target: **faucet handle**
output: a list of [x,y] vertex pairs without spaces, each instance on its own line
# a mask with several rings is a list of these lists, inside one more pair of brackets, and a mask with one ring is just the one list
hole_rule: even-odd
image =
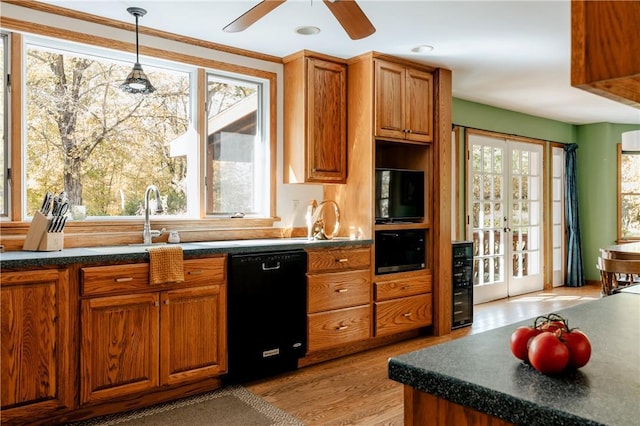
[[154,238],[158,237],[162,235],[166,232],[166,228],[163,227],[161,230],[151,230],[150,233],[151,237]]

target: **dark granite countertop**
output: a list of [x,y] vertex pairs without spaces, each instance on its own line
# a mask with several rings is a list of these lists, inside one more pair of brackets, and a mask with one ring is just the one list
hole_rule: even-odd
[[[148,261],[149,257],[147,250],[148,246],[138,245],[124,245],[120,246],[111,246],[64,249],[60,251],[50,252],[15,251],[0,253],[0,268],[7,269],[37,267],[78,263],[86,263],[116,261],[130,262],[143,261]],[[331,247],[349,247],[359,245],[371,245],[373,240],[352,240],[345,238],[337,238],[330,240],[308,240],[304,238],[284,238],[280,239],[261,239],[180,243],[186,258],[207,255],[226,253],[231,254],[264,252],[278,250],[286,250]]]
[[389,362],[389,378],[419,390],[520,425],[638,425],[640,417],[640,296],[633,294],[618,294],[558,311],[569,320],[569,326],[579,328],[589,336],[592,346],[592,355],[588,364],[579,370],[556,376],[545,376],[514,357],[510,352],[509,341],[512,332],[518,325],[531,325],[532,319],[391,358]]

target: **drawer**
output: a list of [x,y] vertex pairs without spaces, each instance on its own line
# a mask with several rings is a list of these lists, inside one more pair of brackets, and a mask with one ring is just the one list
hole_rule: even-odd
[[110,293],[120,293],[130,291],[149,289],[149,263],[135,263],[137,264],[114,265],[106,266],[86,267],[80,269],[81,285],[81,291],[82,295],[102,295]]
[[225,283],[226,277],[226,257],[221,256],[212,258],[190,259],[184,261],[184,271],[185,281],[181,283],[172,283],[164,286],[160,285],[151,286],[149,282],[149,263],[143,263],[116,265],[89,267],[81,268],[81,292],[82,296],[91,295],[120,294],[132,291],[149,290],[160,290],[171,287],[198,285],[221,284]]
[[375,301],[381,301],[415,295],[425,293],[430,293],[432,290],[432,276],[429,274],[422,274],[424,275],[386,281],[377,281],[375,284]]
[[370,271],[366,270],[313,275],[308,275],[308,312],[311,313],[366,304],[370,303],[371,298]]
[[312,250],[308,251],[308,273],[328,271],[335,271],[359,269],[369,269],[371,261],[371,252],[369,247],[364,248],[339,249],[319,250]]
[[368,305],[308,315],[308,353],[370,338],[371,334],[371,313],[370,306]]
[[425,295],[411,296],[394,300],[379,302],[375,302],[376,337],[394,334],[404,331],[430,325],[432,324],[432,294],[423,294]]
[[226,281],[226,256],[221,256],[219,257],[184,260],[184,268],[185,284],[191,285],[194,284],[200,285],[201,284],[207,285],[212,284],[224,284]]

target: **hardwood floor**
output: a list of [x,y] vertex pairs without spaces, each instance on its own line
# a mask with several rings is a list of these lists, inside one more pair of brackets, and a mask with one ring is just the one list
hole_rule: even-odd
[[[387,378],[387,361],[390,357],[471,334],[477,333],[600,298],[600,286],[589,285],[581,288],[560,287],[548,292],[538,292],[474,306],[474,323],[470,326],[455,330],[449,335],[441,337],[424,336],[399,343],[307,367],[266,380],[245,384],[248,389],[278,407],[292,414],[309,426],[320,425],[403,425],[403,386]],[[507,341],[504,350],[509,350]]]

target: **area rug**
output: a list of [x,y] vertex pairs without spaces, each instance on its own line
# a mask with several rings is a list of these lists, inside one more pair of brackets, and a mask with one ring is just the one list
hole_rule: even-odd
[[141,425],[156,426],[175,426],[179,425],[200,426],[274,426],[278,425],[305,426],[302,422],[280,409],[272,405],[241,386],[231,386],[219,390],[158,405],[115,415],[104,416],[73,424],[73,426],[107,426],[112,425],[135,426]]

